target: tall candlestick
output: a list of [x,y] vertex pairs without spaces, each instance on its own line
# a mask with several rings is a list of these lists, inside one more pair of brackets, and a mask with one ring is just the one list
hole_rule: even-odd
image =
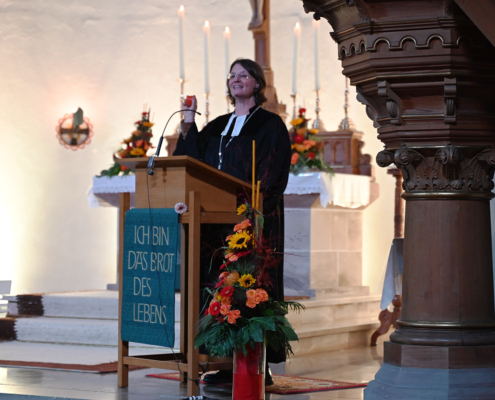
[[[230,40],[231,32],[229,27],[227,26],[225,29],[223,34],[225,39],[225,78],[226,80],[230,72]],[[229,96],[226,96],[227,108],[227,113],[230,113],[230,101],[228,97]]]
[[252,192],[251,205],[253,212],[254,210],[256,205],[255,204],[255,188],[256,186],[255,181],[256,183],[255,174],[255,160],[256,162],[255,153],[255,142],[253,139],[252,144]]
[[210,91],[209,84],[209,44],[210,30],[210,26],[209,21],[205,21],[205,23],[203,27],[204,33],[204,49],[205,71],[205,95],[209,95]]
[[293,71],[293,83],[292,90],[293,94],[297,95],[298,68],[299,52],[299,46],[301,31],[301,27],[299,22],[297,22],[294,28],[294,48]]
[[319,67],[320,67],[319,62],[320,64],[319,55],[319,30],[320,22],[316,20],[313,20],[314,40],[314,44],[315,66],[315,90],[318,91],[320,90],[320,86]]
[[182,80],[186,79],[185,78],[184,61],[184,44],[183,39],[184,27],[185,9],[183,5],[181,5],[178,11],[179,21],[179,74],[179,78]]
[[231,32],[229,27],[228,26],[226,26],[223,34],[225,39],[225,63],[226,79],[230,71],[230,40]]

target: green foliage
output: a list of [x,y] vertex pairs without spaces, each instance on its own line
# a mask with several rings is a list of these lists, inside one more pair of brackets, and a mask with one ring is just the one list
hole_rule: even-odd
[[240,317],[235,324],[230,324],[225,321],[221,322],[216,321],[215,317],[209,315],[202,318],[199,323],[197,335],[194,342],[196,347],[203,345],[207,347],[211,356],[230,357],[235,349],[242,350],[246,355],[246,345],[253,347],[255,343],[260,343],[264,341],[266,345],[276,351],[284,348],[287,356],[293,353],[289,342],[298,340],[298,337],[292,326],[285,316],[290,308],[291,309],[298,312],[306,308],[299,303],[291,302],[280,302],[272,301],[264,311],[265,316],[246,318]]

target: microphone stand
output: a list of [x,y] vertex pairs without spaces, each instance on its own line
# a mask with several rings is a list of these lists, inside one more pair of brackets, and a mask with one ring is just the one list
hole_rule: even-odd
[[194,110],[184,109],[175,112],[171,114],[171,115],[167,121],[160,138],[157,146],[157,150],[156,153],[149,158],[147,168],[149,169],[148,172],[149,175],[154,175],[154,171],[153,170],[155,166],[155,158],[158,157],[160,152],[164,137],[164,134],[169,123],[171,119],[175,114],[190,111],[200,115],[202,114]]

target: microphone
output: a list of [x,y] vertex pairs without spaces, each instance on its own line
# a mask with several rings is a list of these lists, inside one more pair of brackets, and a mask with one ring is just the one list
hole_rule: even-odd
[[149,169],[148,174],[150,175],[154,175],[155,158],[158,157],[160,152],[164,137],[164,134],[168,125],[168,124],[173,116],[178,113],[186,112],[188,111],[196,113],[197,115],[201,115],[201,113],[194,110],[184,109],[173,112],[167,121],[160,138],[157,146],[157,150],[155,154],[151,156],[150,156],[147,167]]

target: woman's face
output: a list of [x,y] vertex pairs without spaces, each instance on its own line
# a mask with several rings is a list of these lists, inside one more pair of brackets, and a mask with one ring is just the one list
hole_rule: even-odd
[[[231,74],[235,74],[237,77],[229,79],[229,86],[231,95],[237,100],[240,99],[248,99],[254,96],[255,89],[258,84],[255,79],[251,76],[241,64],[235,64],[231,70]],[[247,75],[247,78],[241,77],[239,75]]]

